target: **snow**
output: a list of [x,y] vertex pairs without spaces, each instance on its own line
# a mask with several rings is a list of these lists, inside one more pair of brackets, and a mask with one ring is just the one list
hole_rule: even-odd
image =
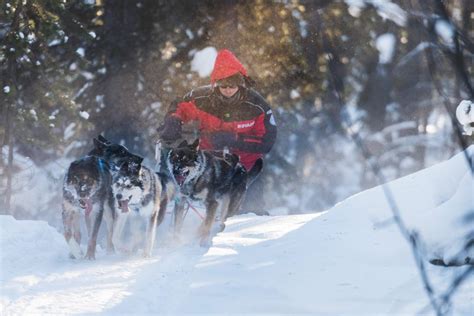
[[185,31],[187,36],[188,36],[189,39],[193,39],[194,38],[194,34],[193,33],[190,29],[186,29]]
[[207,77],[211,74],[217,54],[216,48],[212,47],[207,47],[199,51],[196,51],[191,62],[191,70],[197,72],[200,77],[203,78]]
[[[15,159],[14,166],[16,174],[12,181],[12,187],[13,191],[12,198],[12,204],[15,208],[15,213],[21,218],[40,218],[58,226],[61,218],[53,218],[54,213],[51,209],[60,209],[58,202],[58,193],[61,194],[61,186],[67,167],[72,160],[63,158],[42,166],[38,168],[30,158],[22,155],[15,150],[14,155]],[[2,157],[6,159],[7,155],[7,147],[4,147],[4,151]]]
[[474,122],[474,103],[468,100],[462,100],[457,107],[456,112],[456,117],[459,122],[463,127],[464,131],[464,134],[471,136],[472,135],[474,131],[474,127],[470,125]]
[[74,136],[76,125],[76,123],[71,123],[65,128],[63,137],[66,141],[72,137],[73,136]]
[[57,39],[55,39],[50,42],[48,44],[49,47],[55,46],[61,44],[61,40]]
[[79,56],[84,57],[85,55],[85,49],[83,48],[78,48],[76,51],[76,52]]
[[6,85],[8,86],[4,86],[3,89],[4,93],[7,94],[11,91],[10,88],[10,86]]
[[30,109],[30,111],[29,111],[31,115],[35,121],[38,121],[38,117],[36,111],[34,109]]
[[345,2],[348,6],[348,10],[351,15],[355,17],[359,17],[362,9],[368,4],[372,5],[377,11],[377,12],[383,19],[387,19],[392,21],[398,25],[402,26],[406,25],[407,19],[407,14],[401,7],[389,0],[345,0]]
[[393,58],[395,49],[396,40],[395,36],[391,33],[386,33],[377,37],[376,42],[376,47],[379,52],[379,62],[382,64],[386,64],[391,62]]
[[31,44],[36,41],[36,35],[34,33],[30,33],[27,35],[27,39],[30,44]]
[[455,31],[454,28],[451,23],[443,19],[441,19],[436,21],[435,26],[435,30],[438,35],[442,38],[445,43],[450,44],[452,43]]
[[86,111],[80,111],[79,114],[83,119],[88,120],[90,116],[90,114]]
[[155,111],[157,111],[161,108],[162,104],[161,102],[157,101],[158,102],[154,102],[150,104],[150,108]]
[[[187,216],[181,242],[173,242],[169,235],[172,220],[169,213],[158,233],[157,246],[151,259],[145,259],[138,255],[117,254],[109,256],[99,247],[96,261],[69,260],[67,245],[60,233],[42,221],[18,221],[9,216],[0,216],[1,284],[0,309],[4,315],[67,314],[142,315],[227,314],[388,315],[433,315],[409,246],[394,223],[381,186],[350,197],[326,212],[314,214],[269,216],[242,215],[229,218],[224,231],[215,235],[210,248],[199,247],[193,238],[199,219],[192,211]],[[449,160],[387,184],[394,195],[409,230],[417,231],[422,238],[427,261],[435,255],[448,260],[460,251],[468,227],[460,221],[473,207],[473,178],[462,152]],[[471,276],[454,295],[453,315],[472,315],[474,282]],[[446,268],[428,265],[427,271],[437,294],[442,293],[457,274],[464,271],[466,267]],[[474,156],[474,147],[469,147],[469,154]]]
[[292,99],[296,99],[300,97],[300,93],[297,91],[299,90],[293,89],[290,92],[290,98]]

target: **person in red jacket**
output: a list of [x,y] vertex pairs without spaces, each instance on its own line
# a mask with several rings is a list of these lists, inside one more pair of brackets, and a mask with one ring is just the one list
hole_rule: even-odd
[[199,148],[203,150],[221,150],[227,147],[230,152],[237,155],[246,169],[250,170],[257,159],[262,158],[264,154],[270,151],[276,139],[277,129],[274,117],[271,108],[262,96],[250,86],[251,81],[242,63],[228,50],[222,50],[218,53],[211,76],[211,85],[200,87],[191,91],[183,99],[172,104],[165,118],[160,137],[163,141],[168,142],[181,138],[182,124],[194,121],[199,121],[200,139]]
[[[204,150],[218,151],[226,149],[238,156],[243,166],[249,171],[257,160],[270,151],[276,139],[277,128],[272,110],[266,101],[252,86],[252,81],[249,77],[245,68],[232,52],[225,49],[218,52],[211,76],[211,84],[193,90],[181,100],[173,102],[168,111],[161,129],[160,138],[165,142],[172,142],[181,138],[182,124],[194,121],[199,122],[199,149]],[[261,184],[252,186],[253,191],[262,191]]]

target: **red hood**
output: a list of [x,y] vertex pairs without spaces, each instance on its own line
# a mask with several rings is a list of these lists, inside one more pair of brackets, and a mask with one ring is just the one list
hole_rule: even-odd
[[247,71],[240,61],[236,57],[233,53],[226,49],[222,49],[224,50],[219,51],[215,62],[213,70],[211,74],[211,83],[215,83],[217,81],[231,76],[240,72],[243,76],[247,76]]

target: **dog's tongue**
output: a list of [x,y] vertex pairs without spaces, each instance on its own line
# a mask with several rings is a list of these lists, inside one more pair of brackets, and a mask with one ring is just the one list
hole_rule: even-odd
[[180,186],[184,183],[185,179],[185,176],[181,175],[176,175],[175,178],[179,186],[180,184]]
[[90,199],[85,199],[87,200],[84,200],[85,205],[84,210],[85,208],[85,216],[88,217],[89,217],[90,214],[92,210],[92,203]]
[[120,202],[120,207],[122,211],[122,213],[125,213],[129,211],[128,202],[128,200],[123,200],[121,201]]

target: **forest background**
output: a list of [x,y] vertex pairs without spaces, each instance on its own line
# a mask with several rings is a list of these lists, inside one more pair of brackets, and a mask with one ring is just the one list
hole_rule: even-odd
[[[399,0],[395,1],[363,0],[329,1],[228,1],[93,0],[73,1],[26,0],[2,0],[0,4],[0,143],[2,147],[0,163],[0,211],[22,219],[43,219],[55,223],[59,220],[62,178],[69,162],[86,154],[92,147],[92,138],[100,134],[147,158],[146,163],[152,165],[157,131],[169,104],[193,88],[208,83],[209,78],[192,65],[196,55],[208,49],[231,49],[244,64],[275,112],[279,130],[277,142],[265,161],[266,165],[261,181],[265,186],[264,198],[268,208],[288,213],[321,211],[355,193],[376,185],[376,179],[367,166],[367,152],[377,162],[388,181],[445,160],[466,146],[466,138],[460,135],[453,117],[459,100],[474,98],[471,82],[474,70],[474,2],[469,0],[433,1]],[[366,155],[348,131],[362,140]],[[36,180],[40,172],[43,181]]]

